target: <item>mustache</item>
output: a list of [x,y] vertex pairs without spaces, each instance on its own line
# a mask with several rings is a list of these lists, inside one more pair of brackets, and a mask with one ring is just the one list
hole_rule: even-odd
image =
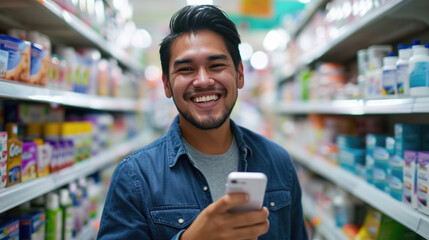
[[201,88],[197,89],[194,89],[187,91],[183,94],[183,98],[185,99],[189,98],[189,96],[200,93],[211,92],[209,91],[221,92],[225,95],[227,95],[227,90],[225,88],[221,88],[210,87],[202,89]]

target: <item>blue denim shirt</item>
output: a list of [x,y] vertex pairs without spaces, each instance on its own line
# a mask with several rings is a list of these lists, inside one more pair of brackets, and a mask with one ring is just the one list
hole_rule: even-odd
[[[118,164],[113,175],[105,203],[97,239],[153,239],[157,240],[172,239],[179,239],[180,234],[189,226],[201,211],[213,202],[210,192],[204,187],[209,185],[204,176],[192,163],[182,141],[178,117],[176,117],[167,133],[147,146],[129,155]],[[267,175],[268,181],[263,205],[270,210],[269,219],[270,225],[268,233],[263,235],[258,239],[267,240],[307,240],[307,235],[303,220],[301,201],[301,190],[293,164],[287,151],[276,143],[237,125],[231,119],[231,127],[236,139],[239,150],[239,171],[262,172]]]

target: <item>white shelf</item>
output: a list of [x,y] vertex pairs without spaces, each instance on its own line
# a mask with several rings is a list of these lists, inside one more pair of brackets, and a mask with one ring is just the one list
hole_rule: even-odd
[[407,98],[363,100],[364,99],[356,100],[335,100],[329,101],[287,102],[277,103],[274,107],[274,111],[280,114],[301,114],[314,113],[337,114],[355,115],[374,114],[398,114],[421,113],[429,113],[429,97],[423,97],[421,98]]
[[52,0],[16,0],[12,1],[0,1],[0,10],[2,10],[2,15],[3,22],[11,27],[26,28],[44,33],[52,39],[54,43],[58,43],[75,46],[87,46],[99,48],[103,53],[116,59],[124,66],[137,72],[143,72],[143,66],[137,60],[133,60],[130,55],[123,50],[119,49],[115,44],[108,41],[77,17],[60,7]]
[[140,111],[144,109],[145,101],[132,99],[107,97],[94,95],[84,94],[61,90],[51,89],[43,87],[5,80],[0,78],[0,97],[12,98],[21,100],[54,103],[62,105],[100,110],[121,111]]
[[429,1],[425,0],[389,0],[363,17],[343,26],[337,30],[341,33],[338,36],[322,45],[315,46],[310,50],[303,53],[297,64],[297,68],[290,74],[282,78],[279,83],[284,82],[298,73],[300,69],[317,61],[326,62],[344,62],[356,58],[357,51],[376,44],[389,44],[401,41],[405,38],[421,33],[429,27],[429,15],[426,13],[429,8]]
[[148,131],[143,133],[132,139],[105,150],[96,156],[90,158],[58,172],[53,173],[48,176],[25,182],[0,190],[0,213],[1,213],[28,201],[59,188],[81,177],[87,176],[103,168],[112,164],[115,160],[124,156],[138,149],[148,143],[152,140],[152,133]]
[[317,11],[319,9],[326,4],[330,0],[314,0],[312,1],[306,5],[306,7],[302,12],[301,16],[299,16],[302,20],[301,19],[301,23],[296,25],[295,28],[290,31],[291,33],[292,38],[296,38],[299,34],[311,20]]
[[294,161],[298,162],[304,165],[314,172],[322,176],[331,181],[335,184],[340,186],[360,199],[414,231],[425,238],[429,238],[429,216],[425,215],[410,207],[396,200],[386,193],[369,184],[364,180],[357,176],[328,162],[320,157],[310,153],[300,145],[290,142],[286,142],[284,146],[290,153]]
[[349,240],[349,239],[340,228],[337,227],[334,222],[331,218],[320,213],[315,206],[315,202],[314,204],[309,198],[304,195],[303,194],[302,200],[304,215],[305,215],[310,219],[314,219],[312,218],[318,217],[322,220],[321,221],[317,226],[315,226],[318,232],[328,240]]

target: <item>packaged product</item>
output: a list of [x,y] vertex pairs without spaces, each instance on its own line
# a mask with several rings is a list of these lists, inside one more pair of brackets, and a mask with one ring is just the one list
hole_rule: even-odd
[[8,134],[8,138],[7,142],[8,148],[7,171],[7,187],[11,186],[20,182],[21,182],[21,168],[22,146],[22,142],[18,138],[18,127],[16,123],[6,123],[6,127]]
[[5,239],[10,239],[12,240],[19,239],[19,229],[20,231],[19,220],[17,219],[0,219],[0,236],[2,240]]
[[37,240],[41,239],[45,239],[45,232],[46,216],[46,212],[43,210],[31,210],[33,211],[24,212],[20,214],[20,238],[22,239]]
[[0,34],[0,49],[7,51],[9,55],[8,62],[7,70],[5,75],[5,79],[26,82],[30,82],[30,67],[31,51],[30,42],[21,40],[17,38],[11,36]]
[[33,142],[23,142],[22,153],[21,173],[22,178],[22,182],[28,181],[37,178],[37,144]]
[[7,70],[8,62],[9,53],[7,51],[1,50],[0,51],[0,78],[4,78]]
[[33,43],[31,46],[31,52],[30,83],[33,84],[41,85],[45,86],[46,85],[48,69],[49,58],[48,55],[49,55],[48,51],[41,46],[41,45]]

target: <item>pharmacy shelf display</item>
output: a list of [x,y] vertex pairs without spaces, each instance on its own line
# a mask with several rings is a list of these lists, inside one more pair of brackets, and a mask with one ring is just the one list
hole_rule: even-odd
[[332,219],[320,213],[319,212],[315,206],[314,202],[308,197],[304,195],[303,194],[302,200],[304,215],[308,217],[310,219],[316,218],[320,218],[320,222],[315,226],[318,232],[322,235],[328,240],[349,240],[349,239],[340,228],[337,227]]
[[144,100],[140,100],[123,98],[116,98],[104,96],[92,95],[72,92],[68,91],[51,89],[44,87],[11,81],[3,79],[0,79],[0,98],[9,98],[21,100],[58,104],[67,106],[85,108],[97,110],[118,111],[128,112],[129,111],[140,111],[144,109],[146,104]]
[[[429,8],[429,1],[423,0],[389,0],[363,17],[339,29],[341,35],[322,45],[314,47],[309,51],[304,53],[299,60],[297,67],[292,73],[280,79],[279,84],[292,78],[304,67],[319,61],[327,61],[342,62],[351,59],[356,56],[357,51],[368,47],[375,44],[393,42],[405,36],[410,36],[422,32],[429,27],[429,15],[426,13]],[[325,5],[321,4],[318,6],[322,7]]]
[[369,184],[363,179],[341,168],[336,166],[319,156],[312,154],[303,147],[294,143],[286,141],[284,144],[285,148],[289,150],[291,155],[294,160],[302,164],[314,172],[322,176],[343,188],[365,202],[374,207],[425,238],[429,238],[429,216],[425,215],[410,207],[396,200],[386,193]]
[[0,1],[0,22],[10,28],[26,29],[29,28],[47,35],[56,45],[57,43],[73,46],[77,44],[80,46],[94,47],[98,49],[104,54],[112,57],[118,60],[121,65],[136,72],[143,72],[143,66],[136,60],[135,60],[127,53],[119,48],[113,43],[106,40],[94,30],[77,17],[60,7],[51,0],[15,0],[13,1]]
[[380,99],[375,99],[371,100],[367,99],[336,100],[328,101],[308,101],[280,102],[274,107],[274,111],[279,114],[304,114],[313,113],[334,114],[353,115],[376,114],[396,114],[419,113],[429,113],[429,97],[422,97],[418,98],[402,98]]
[[115,160],[124,156],[134,151],[148,143],[152,138],[152,132],[144,132],[132,139],[105,150],[95,156],[78,163],[72,166],[51,174],[45,177],[36,179],[26,182],[20,183],[0,191],[0,213],[4,212],[30,200],[55,190],[72,182],[81,177],[87,176],[113,164]]

